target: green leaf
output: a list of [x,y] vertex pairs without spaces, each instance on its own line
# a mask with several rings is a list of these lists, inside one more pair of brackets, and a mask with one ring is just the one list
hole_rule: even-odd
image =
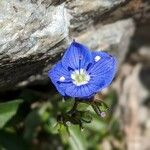
[[19,135],[15,133],[10,132],[6,130],[0,130],[0,150],[25,150],[29,149],[27,144],[25,142],[20,134]]
[[42,120],[38,112],[38,109],[34,109],[36,110],[31,111],[28,115],[25,121],[25,125],[24,138],[28,141],[30,141],[38,135],[37,127],[40,126],[41,126],[42,122]]
[[81,131],[79,127],[71,125],[73,126],[69,127],[69,131],[70,135],[68,142],[69,140],[69,145],[71,146],[72,150],[86,150],[87,148],[86,138],[85,137],[83,132],[85,131],[81,132]]
[[59,134],[61,137],[63,143],[66,144],[68,142],[69,134],[70,134],[68,129],[69,128],[63,125],[64,124],[59,124],[59,130],[58,128]]
[[3,103],[0,103],[0,128],[3,128],[6,123],[15,115],[17,111],[19,106],[23,101],[21,100],[16,100],[12,101]]

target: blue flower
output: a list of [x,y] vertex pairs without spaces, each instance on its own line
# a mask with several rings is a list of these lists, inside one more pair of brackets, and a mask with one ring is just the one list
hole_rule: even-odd
[[94,51],[90,51],[87,47],[81,44],[74,41],[73,41],[69,47],[67,49],[61,61],[58,62],[48,73],[48,75],[51,80],[56,87],[59,92],[64,96],[67,96],[75,98],[83,99],[87,99],[91,97],[96,93],[100,91],[109,85],[112,81],[115,75],[116,71],[116,65],[117,63],[115,57],[114,57],[107,53],[102,51],[98,52]]

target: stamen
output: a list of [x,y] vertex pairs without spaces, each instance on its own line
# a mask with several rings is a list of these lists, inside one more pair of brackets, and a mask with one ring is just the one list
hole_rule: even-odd
[[73,73],[72,71],[71,78],[73,81],[72,81],[76,86],[80,86],[88,83],[90,79],[90,77],[88,73],[87,74],[86,70],[82,69],[78,70],[75,70]]
[[101,59],[101,57],[97,55],[94,59],[96,63],[97,62]]

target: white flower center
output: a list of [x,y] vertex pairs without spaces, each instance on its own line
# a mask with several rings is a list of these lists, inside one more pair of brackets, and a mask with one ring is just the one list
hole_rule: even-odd
[[88,73],[87,74],[86,70],[82,69],[78,70],[74,70],[76,71],[72,72],[71,77],[73,81],[73,82],[76,86],[80,86],[86,84],[87,84],[90,79],[90,77]]
[[96,63],[98,61],[102,58],[101,57],[97,55],[97,57],[96,55],[94,59]]

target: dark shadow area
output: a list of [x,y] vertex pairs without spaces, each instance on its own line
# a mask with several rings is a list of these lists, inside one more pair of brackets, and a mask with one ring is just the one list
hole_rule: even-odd
[[145,106],[150,108],[150,96],[146,98],[143,103]]
[[144,65],[141,70],[141,71],[139,75],[139,77],[143,85],[146,89],[150,91],[150,65]]

